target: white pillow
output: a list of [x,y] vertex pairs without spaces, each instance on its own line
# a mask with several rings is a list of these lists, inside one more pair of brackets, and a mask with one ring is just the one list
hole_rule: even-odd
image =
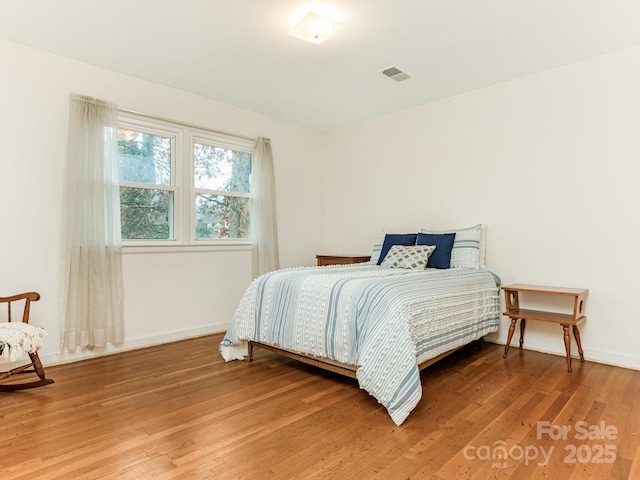
[[466,228],[437,231],[424,229],[419,230],[422,233],[441,234],[446,233],[456,233],[451,256],[451,268],[479,268],[486,269],[486,226],[479,224],[474,226]]
[[429,257],[436,248],[435,246],[419,245],[407,246],[397,245],[393,245],[385,257],[381,264],[382,267],[412,269],[421,270],[425,270]]

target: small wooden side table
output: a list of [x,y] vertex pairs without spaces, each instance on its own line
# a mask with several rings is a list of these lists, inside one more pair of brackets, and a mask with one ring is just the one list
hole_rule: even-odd
[[371,255],[364,256],[344,254],[336,254],[332,255],[316,255],[317,263],[318,266],[332,265],[336,265],[353,264],[367,262],[371,259]]
[[[584,314],[586,298],[588,294],[588,289],[582,289],[519,284],[502,287],[505,294],[506,311],[502,314],[511,318],[511,323],[503,357],[506,358],[515,329],[517,320],[520,319],[520,335],[519,348],[522,349],[526,324],[526,320],[537,320],[560,324],[563,328],[568,372],[572,372],[570,348],[571,344],[569,330],[572,326],[581,361],[584,362],[584,358],[578,326],[578,323],[587,319]],[[558,295],[568,297],[573,301],[573,314],[565,314],[519,308],[519,292],[530,292],[541,294]]]

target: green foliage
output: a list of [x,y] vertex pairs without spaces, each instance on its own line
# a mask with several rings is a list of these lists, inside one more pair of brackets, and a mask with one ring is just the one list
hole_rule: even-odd
[[140,188],[120,187],[121,229],[123,239],[168,239],[171,235],[171,226],[169,222],[169,213],[173,192]]
[[[249,238],[249,206],[247,198],[228,195],[220,195],[198,194],[196,200],[196,238]],[[196,145],[196,186],[199,182],[203,188],[214,186],[215,190],[229,192],[250,192],[251,154],[200,145]]]
[[[120,129],[118,142],[120,181],[135,182],[136,186],[120,186],[121,227],[123,239],[167,239],[173,237],[173,192],[152,187],[159,185],[171,185],[171,142],[169,138]],[[249,205],[248,198],[236,194],[248,194],[250,190],[251,154],[204,144],[194,143],[194,187],[209,192],[196,194],[196,238],[249,238]]]
[[[123,239],[167,239],[172,236],[172,227],[170,220],[173,201],[172,192],[148,188],[120,187],[121,230]],[[122,180],[153,185],[161,184],[170,185],[171,173],[171,146],[170,139],[131,131],[120,130],[118,144],[120,179]]]

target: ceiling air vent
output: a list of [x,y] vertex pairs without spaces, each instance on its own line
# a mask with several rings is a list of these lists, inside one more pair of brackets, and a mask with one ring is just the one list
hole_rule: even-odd
[[387,77],[396,81],[400,82],[411,78],[412,77],[395,66],[392,66],[385,69],[380,72]]

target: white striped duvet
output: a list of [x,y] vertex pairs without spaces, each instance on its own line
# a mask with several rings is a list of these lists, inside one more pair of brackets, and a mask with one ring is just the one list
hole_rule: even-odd
[[494,275],[488,271],[458,268],[442,270],[429,269],[423,271],[386,268],[367,263],[354,265],[300,268],[275,271],[256,279],[245,292],[219,350],[226,360],[244,357],[246,349],[236,353],[245,340],[253,340],[306,354],[328,358],[359,367],[356,373],[360,386],[386,407],[393,421],[398,425],[402,424],[422,396],[418,364],[442,353],[470,342],[498,329],[499,313],[499,289]]

